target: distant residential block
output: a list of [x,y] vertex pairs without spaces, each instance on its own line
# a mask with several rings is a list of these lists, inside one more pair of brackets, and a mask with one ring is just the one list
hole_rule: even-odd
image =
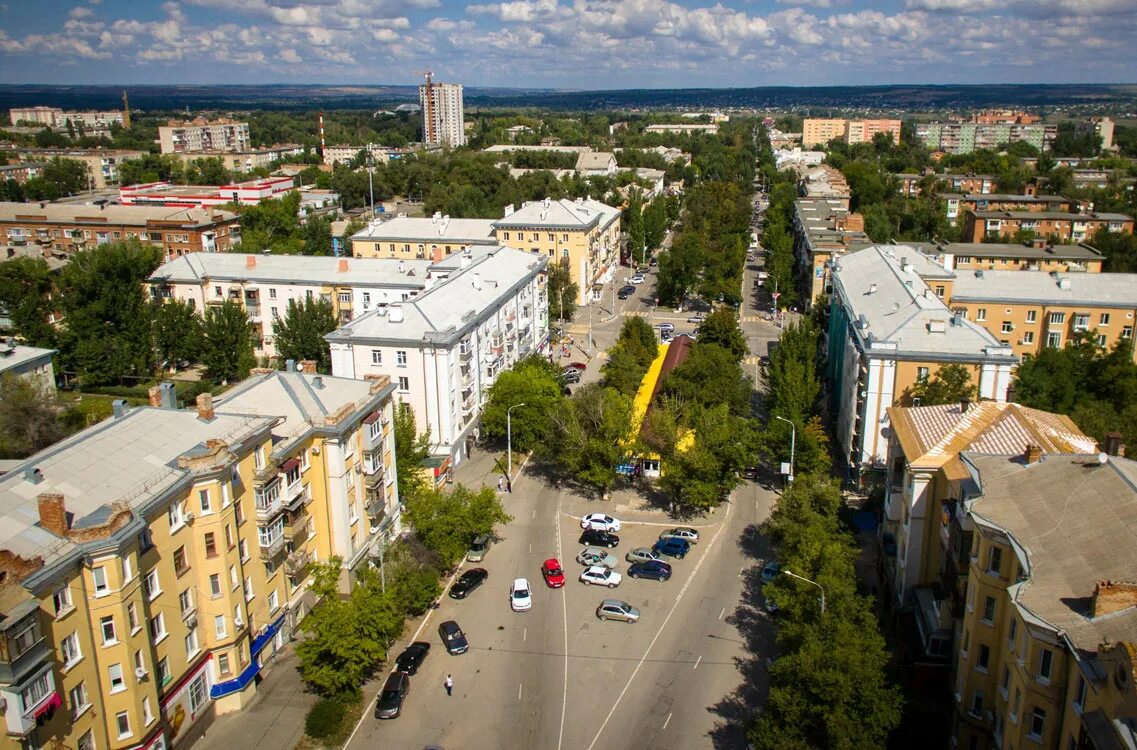
[[1011,143],[1025,142],[1040,150],[1048,150],[1057,135],[1057,125],[1004,123],[946,122],[917,123],[916,138],[928,148],[954,154],[966,154],[978,149],[997,149]]
[[977,211],[964,210],[963,215],[963,225],[962,236],[964,241],[980,242],[989,236],[1008,238],[1019,232],[1033,232],[1036,237],[1053,238],[1060,242],[1082,242],[1091,239],[1096,232],[1105,229],[1113,232],[1132,233],[1134,226],[1133,217],[1118,213],[1081,213],[1042,211]]
[[104,189],[119,182],[118,169],[124,160],[142,158],[146,152],[136,150],[114,149],[31,148],[20,148],[15,150],[15,154],[23,161],[42,163],[57,158],[79,161],[86,165],[90,182],[89,187],[95,189]]
[[939,193],[937,197],[945,203],[946,215],[951,225],[955,226],[960,216],[968,211],[1053,212],[1069,212],[1076,207],[1074,202],[1064,196],[1027,194],[1017,195],[986,193],[971,194],[967,193]]
[[306,150],[304,146],[297,144],[279,144],[274,146],[235,152],[221,151],[181,152],[172,154],[184,163],[190,163],[198,160],[215,158],[220,160],[226,169],[237,172],[249,172],[256,168],[269,167],[277,162],[285,161],[304,154]]
[[665,133],[688,134],[697,134],[701,133],[710,134],[717,134],[720,125],[716,124],[654,124],[646,126],[644,130],[645,133]]
[[897,119],[881,119],[805,118],[803,122],[802,139],[802,146],[807,149],[817,145],[826,145],[834,139],[839,139],[849,144],[871,143],[878,133],[887,133],[891,135],[894,143],[900,143],[902,122]]
[[124,114],[120,111],[65,111],[60,108],[37,106],[36,107],[14,108],[9,110],[10,121],[13,126],[23,123],[38,125],[61,131],[66,131],[71,128],[86,135],[109,135],[111,124],[124,125]]
[[203,118],[198,118],[189,122],[169,121],[167,125],[158,127],[160,148],[162,154],[216,152],[240,152],[250,150],[251,143],[248,123],[223,119],[211,122]]
[[423,116],[423,142],[428,148],[445,146],[458,147],[466,144],[466,135],[464,125],[464,109],[463,84],[440,83],[429,81],[418,88]]
[[14,338],[0,338],[0,377],[10,374],[33,381],[42,393],[54,393],[56,385],[53,362],[53,357],[58,350],[27,346],[16,343]]
[[457,219],[438,213],[429,218],[398,216],[385,221],[373,220],[368,227],[351,236],[351,253],[362,258],[394,258],[406,260],[412,259],[438,261],[469,246],[498,244],[495,238],[492,219]]
[[195,186],[173,185],[167,182],[148,183],[119,188],[119,200],[122,205],[148,205],[170,207],[199,208],[234,203],[242,205],[257,205],[263,200],[282,197],[296,188],[292,177],[270,177],[250,181],[219,186]]

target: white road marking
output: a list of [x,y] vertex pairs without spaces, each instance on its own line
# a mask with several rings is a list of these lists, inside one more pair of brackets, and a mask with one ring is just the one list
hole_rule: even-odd
[[523,631],[523,642],[527,640],[527,628],[524,628]]
[[718,619],[722,620],[725,613],[725,606],[720,612],[719,618]]
[[532,511],[531,518],[535,518],[536,516],[536,509],[533,509]]
[[529,552],[531,555],[532,551],[532,543],[529,543]]
[[707,551],[695,566],[686,582],[681,589],[673,605],[648,646],[604,720],[587,750],[592,750],[596,745],[600,737],[621,701],[643,665],[652,649],[673,615],[686,591],[704,563],[710,556],[710,551],[726,528],[728,520],[733,508],[733,504],[729,504],[720,527],[708,544]]
[[523,684],[519,683],[518,696],[518,700],[521,701],[522,699],[522,692]]
[[700,655],[697,659],[696,663],[693,666],[693,670],[696,669],[701,661],[702,656]]
[[662,727],[664,731],[667,727],[672,717],[672,713],[669,713]]
[[[564,649],[562,708],[557,748],[561,750],[563,742],[563,736],[567,705],[569,657],[567,627],[567,612],[566,587],[561,587],[562,603]],[[562,538],[560,522],[560,517],[563,500],[563,496],[558,496],[558,508],[553,520],[556,530],[556,547],[558,560],[562,560]]]

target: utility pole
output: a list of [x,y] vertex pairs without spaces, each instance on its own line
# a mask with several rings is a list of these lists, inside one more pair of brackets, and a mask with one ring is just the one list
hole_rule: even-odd
[[512,406],[507,409],[507,470],[508,476],[507,480],[511,490],[512,474],[512,452],[511,429],[511,414],[512,410],[525,405],[525,403],[519,403]]
[[815,581],[796,574],[785,568],[781,568],[781,572],[791,577],[805,582],[817,587],[821,591],[820,602],[820,607],[821,615],[824,616],[826,603],[825,602],[825,592],[823,587]]
[[791,441],[790,464],[790,470],[788,476],[788,483],[792,483],[794,476],[794,463],[796,443],[796,426],[792,421],[780,416],[775,415],[775,419],[785,422],[791,425]]

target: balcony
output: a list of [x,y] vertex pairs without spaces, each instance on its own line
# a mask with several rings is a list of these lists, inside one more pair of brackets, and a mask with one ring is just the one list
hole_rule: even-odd
[[298,550],[289,554],[285,561],[284,566],[286,574],[293,577],[297,576],[308,567],[311,561],[311,554],[306,550]]
[[365,511],[371,520],[373,526],[379,525],[380,521],[384,518],[386,507],[386,499],[382,491],[376,490],[369,490],[367,494],[367,499],[365,507]]
[[381,411],[375,411],[364,419],[361,433],[363,450],[368,451],[382,444],[383,438],[383,428],[386,424],[386,420]]
[[473,381],[472,372],[468,370],[463,370],[460,375],[459,382],[464,389],[472,387]]
[[471,414],[474,410],[476,406],[476,397],[472,394],[462,400],[462,413],[465,415]]
[[491,351],[495,354],[501,355],[504,344],[503,338],[499,333],[491,338],[490,347]]
[[259,318],[261,314],[261,308],[260,304],[254,302],[252,303],[246,301],[245,307],[247,315],[251,318]]
[[288,523],[287,529],[287,533],[289,540],[296,544],[304,543],[309,537],[309,523],[311,516],[304,507],[299,512],[294,513]]
[[288,486],[285,492],[284,506],[289,510],[296,510],[308,504],[311,500],[311,496],[309,486],[298,480]]
[[464,363],[469,362],[473,355],[474,351],[474,347],[470,346],[459,346],[459,360]]
[[281,499],[282,480],[278,477],[264,486],[254,489],[256,516],[258,521],[269,521],[282,511],[284,506]]
[[505,313],[504,318],[507,322],[513,322],[516,318],[516,310],[510,309]]
[[277,478],[279,471],[279,459],[269,456],[261,467],[256,469],[254,473],[254,483],[263,485],[271,482]]
[[284,528],[282,523],[278,523],[269,529],[259,528],[260,558],[265,561],[273,559],[284,549],[285,541]]
[[[3,647],[0,651],[0,684],[15,684],[52,658],[53,653],[48,642],[40,633],[38,624],[34,625],[30,635],[25,634],[19,638],[15,635],[17,631],[26,629],[21,622],[15,622],[0,637],[3,641]],[[18,640],[35,638],[31,643],[13,657],[9,656],[20,648]],[[21,616],[18,604],[12,613],[18,620]]]

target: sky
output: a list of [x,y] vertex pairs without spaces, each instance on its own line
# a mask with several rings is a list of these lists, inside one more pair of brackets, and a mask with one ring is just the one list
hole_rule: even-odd
[[520,0],[469,3],[439,0],[0,0],[0,83],[81,84],[269,83],[414,84],[430,69],[437,80],[477,86],[579,89],[848,85],[931,83],[1137,82],[1137,0],[717,0]]

